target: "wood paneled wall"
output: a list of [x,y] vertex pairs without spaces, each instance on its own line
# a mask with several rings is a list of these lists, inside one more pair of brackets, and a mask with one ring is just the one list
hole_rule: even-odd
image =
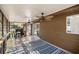
[[[49,42],[64,49],[69,51],[73,53],[79,53],[79,35],[73,34],[67,34],[66,31],[66,17],[70,15],[77,14],[79,14],[79,5],[74,5],[76,6],[73,6],[69,8],[63,10],[55,13],[54,14],[50,14],[54,16],[55,17],[53,17],[51,22],[41,22],[40,25],[40,37]],[[49,14],[48,16],[50,16]]]

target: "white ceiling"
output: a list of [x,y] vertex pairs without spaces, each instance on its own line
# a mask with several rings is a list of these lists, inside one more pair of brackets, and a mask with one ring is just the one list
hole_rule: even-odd
[[48,15],[56,12],[67,8],[72,6],[75,4],[4,4],[0,5],[0,7],[3,12],[10,21],[22,22],[26,22],[28,18],[29,20],[30,18],[33,19],[37,16],[40,16],[40,13],[44,12],[46,16],[47,15]]

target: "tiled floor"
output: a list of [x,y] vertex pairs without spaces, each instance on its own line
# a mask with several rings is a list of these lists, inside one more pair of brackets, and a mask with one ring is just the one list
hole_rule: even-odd
[[26,37],[25,37],[21,39],[15,39],[15,47],[13,47],[9,49],[8,49],[6,53],[9,54],[64,54],[69,53],[63,50],[58,47],[56,47],[53,45],[49,44],[41,39],[37,36],[28,36]]

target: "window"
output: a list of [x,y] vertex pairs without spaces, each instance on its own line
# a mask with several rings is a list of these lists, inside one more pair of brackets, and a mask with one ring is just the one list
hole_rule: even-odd
[[0,11],[0,38],[2,38],[2,15]]
[[6,18],[4,17],[3,16],[4,22],[3,21],[4,27],[4,37],[7,33],[6,28]]
[[79,14],[75,15],[72,15],[67,17],[66,22],[66,32],[72,34],[79,34]]

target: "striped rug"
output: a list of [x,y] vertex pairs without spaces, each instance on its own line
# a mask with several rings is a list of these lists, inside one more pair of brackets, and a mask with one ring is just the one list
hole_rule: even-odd
[[20,39],[16,40],[16,44],[17,42],[16,46],[10,49],[5,53],[8,54],[67,54],[69,53],[63,50],[58,47],[56,47],[53,45],[47,43],[47,42],[37,38],[36,40],[36,36],[35,38],[34,36],[30,38],[33,40],[27,43],[27,40],[24,41],[24,42],[21,40]]

